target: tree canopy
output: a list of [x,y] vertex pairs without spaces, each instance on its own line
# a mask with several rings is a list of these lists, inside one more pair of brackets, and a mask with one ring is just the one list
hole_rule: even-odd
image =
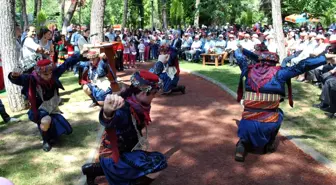
[[[199,24],[210,25],[223,25],[226,23],[234,23],[249,26],[258,21],[269,24],[271,23],[271,0],[219,0],[201,0],[199,8],[200,12],[199,17],[200,17]],[[127,27],[140,28],[150,28],[152,23],[151,20],[151,15],[154,14],[154,25],[158,28],[163,27],[163,18],[162,13],[164,4],[166,4],[166,11],[168,26],[175,27],[181,25],[185,26],[193,24],[195,13],[195,0],[153,0],[154,5],[152,11],[151,0],[128,0],[128,13]],[[295,14],[307,13],[312,17],[319,17],[325,26],[335,22],[335,18],[334,13],[336,9],[336,0],[320,0],[316,1],[306,0],[282,0],[281,2],[283,19],[286,15]],[[104,25],[121,24],[123,15],[123,0],[106,0],[106,4],[104,20]],[[46,20],[57,20],[59,25],[61,25],[61,6],[62,0],[42,0],[42,9]],[[92,0],[86,0],[82,6],[78,6],[71,21],[72,23],[89,25]],[[27,14],[34,14],[34,0],[27,0]],[[21,1],[16,1],[16,13],[21,14],[20,5]],[[69,4],[70,0],[66,0],[67,4]]]

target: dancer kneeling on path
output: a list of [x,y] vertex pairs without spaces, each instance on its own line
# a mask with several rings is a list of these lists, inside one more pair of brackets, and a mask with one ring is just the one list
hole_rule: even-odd
[[90,60],[91,58],[88,74],[88,80],[84,86],[83,84],[83,89],[86,94],[91,98],[93,102],[90,106],[90,107],[99,106],[97,105],[102,106],[106,97],[108,94],[112,94],[112,90],[110,86],[110,82],[108,78],[107,77],[108,72],[110,69],[106,60],[106,56],[105,53],[101,53],[99,57],[98,52],[92,51],[90,51],[87,56]]
[[[322,65],[326,64],[327,59],[324,53],[315,55],[315,57],[311,57],[303,60],[291,67],[287,67],[275,66],[279,62],[278,55],[275,53],[263,51],[256,54],[245,49],[241,49],[241,45],[239,49],[235,51],[235,56],[242,72],[239,85],[237,99],[239,103],[243,96],[243,77],[246,77],[245,86],[245,90],[244,111],[238,129],[238,136],[240,139],[236,145],[235,160],[238,161],[243,162],[245,158],[247,148],[263,148],[265,152],[275,152],[275,142],[276,136],[280,128],[284,115],[282,111],[279,107],[280,102],[285,95],[285,83],[288,83],[288,95],[289,103],[292,107],[293,105],[291,86],[291,78],[297,76]],[[250,65],[247,64],[247,60],[245,56],[257,63]]]
[[31,105],[31,107],[28,113],[29,119],[37,124],[39,130],[42,136],[43,142],[43,150],[47,152],[52,149],[51,142],[56,141],[59,136],[66,133],[68,135],[72,133],[72,128],[67,120],[62,116],[58,106],[60,102],[59,89],[65,90],[59,79],[65,71],[83,59],[84,57],[76,55],[67,59],[63,64],[58,67],[50,60],[46,59],[38,61],[32,74],[21,74],[21,72],[11,72],[8,77],[11,82],[17,85],[23,86],[29,92],[24,92],[28,95],[28,99]]
[[178,86],[179,79],[179,75],[180,71],[179,66],[179,62],[177,56],[178,53],[172,47],[170,52],[168,52],[168,48],[164,46],[163,45],[160,49],[160,55],[158,61],[151,70],[150,68],[150,72],[154,73],[159,76],[163,83],[163,94],[170,94],[174,92],[180,92],[184,94],[185,94],[185,86],[179,85]]
[[[166,158],[162,153],[156,152],[147,152],[148,147],[147,134],[147,127],[151,121],[150,114],[151,103],[156,94],[159,90],[159,79],[157,75],[146,71],[141,71],[133,74],[131,78],[131,86],[120,94],[122,96],[108,94],[104,102],[104,106],[99,115],[100,122],[105,128],[100,151],[100,163],[85,164],[82,168],[83,174],[87,176],[87,185],[93,185],[96,177],[105,175],[110,185],[127,185],[134,184],[141,185],[148,184],[154,180],[152,175],[158,175],[158,172],[166,168],[167,164]],[[145,127],[146,134],[141,133]]]

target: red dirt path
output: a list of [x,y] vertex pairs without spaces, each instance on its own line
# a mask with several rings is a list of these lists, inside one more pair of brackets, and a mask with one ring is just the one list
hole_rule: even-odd
[[[183,72],[180,77],[180,84],[185,84],[187,88],[187,92],[184,96],[178,93],[171,96],[166,96],[158,95],[152,105],[151,116],[153,121],[149,128],[149,136],[152,150],[163,152],[169,156],[168,163],[169,167],[163,171],[159,177],[154,181],[153,185],[229,185],[233,184],[240,185],[330,185],[336,184],[336,175],[326,168],[304,153],[288,140],[281,136],[276,137],[280,142],[276,153],[263,155],[257,154],[248,154],[244,163],[235,162],[233,155],[236,143],[238,139],[236,134],[237,130],[236,120],[240,118],[242,110],[241,106],[227,93],[218,87],[198,77]],[[128,83],[129,75],[133,70],[118,74],[122,78]],[[97,179],[100,185],[107,184],[103,178]],[[148,68],[149,63],[145,65],[141,68]]]

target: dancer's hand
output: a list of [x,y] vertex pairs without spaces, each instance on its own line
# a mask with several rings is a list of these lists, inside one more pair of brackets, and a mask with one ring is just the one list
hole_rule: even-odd
[[15,78],[20,76],[22,73],[22,71],[18,68],[14,68],[12,72],[11,71],[11,76]]
[[108,118],[112,117],[115,111],[121,108],[124,104],[125,103],[123,98],[121,96],[114,94],[110,94],[112,95],[107,95],[105,99],[104,104],[103,111],[104,109],[104,115]]

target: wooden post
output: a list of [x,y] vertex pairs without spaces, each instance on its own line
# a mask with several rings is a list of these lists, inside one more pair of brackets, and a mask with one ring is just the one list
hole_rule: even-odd
[[205,55],[203,53],[202,58],[203,62],[203,66],[205,66]]
[[220,55],[215,55],[215,66],[218,67],[218,56]]

